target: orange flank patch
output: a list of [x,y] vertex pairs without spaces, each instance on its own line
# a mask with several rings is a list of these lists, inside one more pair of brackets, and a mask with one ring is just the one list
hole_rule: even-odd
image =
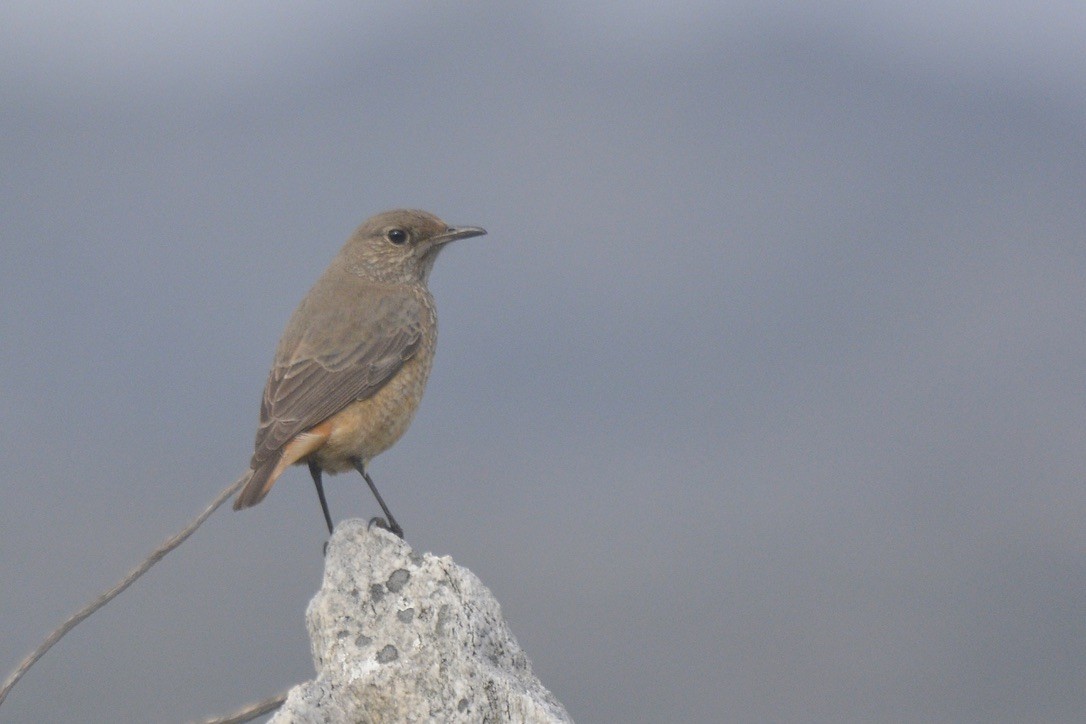
[[322,423],[294,437],[283,449],[282,456],[269,478],[265,486],[265,493],[288,467],[302,460],[322,447],[331,435],[332,429],[331,420]]

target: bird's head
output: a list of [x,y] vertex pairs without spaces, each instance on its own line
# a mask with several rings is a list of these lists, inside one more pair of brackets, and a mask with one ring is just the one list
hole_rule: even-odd
[[379,214],[364,222],[354,233],[344,249],[349,259],[349,268],[354,272],[380,282],[395,283],[414,283],[426,281],[438,253],[450,241],[487,234],[483,228],[468,226],[452,227],[431,213],[417,210],[395,210]]

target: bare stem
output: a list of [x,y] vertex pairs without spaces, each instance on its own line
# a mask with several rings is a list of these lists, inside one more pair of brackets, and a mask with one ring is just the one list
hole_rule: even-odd
[[212,513],[241,488],[248,478],[247,473],[222,491],[219,495],[204,511],[173,537],[164,542],[140,564],[129,572],[116,586],[100,595],[85,607],[73,615],[47,637],[39,647],[26,657],[8,677],[0,688],[0,706],[4,702],[9,692],[28,670],[54,645],[73,628],[122,592],[167,554],[184,542]]
[[257,717],[275,710],[282,706],[287,697],[287,694],[280,694],[243,708],[224,717],[206,719],[202,724],[240,724],[251,720]]

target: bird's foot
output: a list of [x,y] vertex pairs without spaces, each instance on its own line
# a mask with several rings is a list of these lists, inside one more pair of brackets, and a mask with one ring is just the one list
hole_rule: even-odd
[[376,526],[393,533],[395,535],[401,539],[404,539],[404,534],[402,528],[393,520],[391,524],[384,518],[377,516],[378,517],[371,518],[368,524],[369,527]]

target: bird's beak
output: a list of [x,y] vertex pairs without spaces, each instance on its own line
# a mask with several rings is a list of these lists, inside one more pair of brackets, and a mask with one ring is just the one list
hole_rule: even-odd
[[449,242],[462,239],[485,235],[487,231],[481,227],[464,226],[460,227],[450,227],[442,234],[432,237],[432,244],[435,246],[442,245]]

